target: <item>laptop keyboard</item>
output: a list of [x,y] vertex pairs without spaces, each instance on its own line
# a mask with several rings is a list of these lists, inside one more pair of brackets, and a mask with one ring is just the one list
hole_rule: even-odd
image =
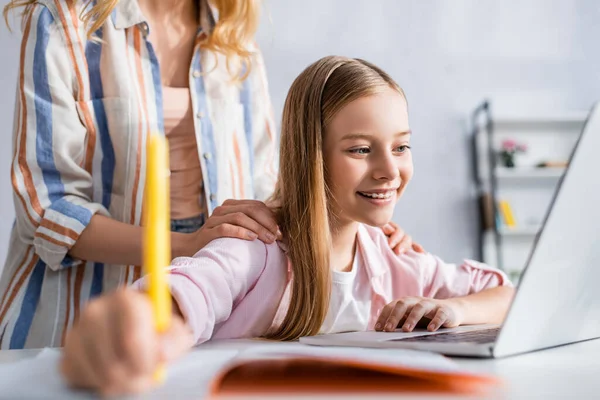
[[393,339],[390,341],[417,342],[430,342],[453,343],[463,342],[476,343],[480,344],[494,342],[499,332],[500,327],[494,328],[470,331],[452,332],[443,332],[429,335],[412,337],[397,339]]

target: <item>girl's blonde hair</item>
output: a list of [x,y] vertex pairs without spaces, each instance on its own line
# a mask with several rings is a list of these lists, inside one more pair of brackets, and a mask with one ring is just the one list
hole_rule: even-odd
[[334,56],[330,56],[317,61],[302,72],[291,86],[284,106],[281,133],[280,158],[282,162],[275,192],[271,200],[278,205],[276,211],[279,224],[289,243],[289,257],[293,274],[290,306],[282,323],[275,331],[268,335],[270,339],[293,340],[303,336],[317,334],[325,318],[329,305],[331,272],[329,264],[330,234],[330,218],[335,218],[328,207],[331,199],[323,155],[323,135],[328,125],[339,110],[353,100],[378,93],[390,87],[396,90],[404,97],[404,93],[388,74],[366,61]]
[[[246,78],[251,68],[251,52],[248,47],[253,41],[258,27],[259,17],[259,0],[209,0],[212,4],[218,13],[218,19],[213,27],[207,25],[208,18],[206,14],[210,12],[208,5],[208,0],[197,0],[199,10],[202,10],[202,18],[201,25],[205,31],[210,30],[206,38],[201,44],[205,49],[220,53],[226,57],[227,69],[234,80],[242,80]],[[92,38],[92,35],[107,21],[119,0],[83,0],[84,4],[80,17],[86,27],[88,38]],[[26,15],[39,0],[12,0],[4,7],[3,14],[8,26],[8,15],[11,10],[23,7]],[[74,5],[76,0],[71,0]]]

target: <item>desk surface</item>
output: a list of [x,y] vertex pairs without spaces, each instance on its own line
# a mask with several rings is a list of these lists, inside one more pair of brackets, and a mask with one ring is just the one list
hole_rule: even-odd
[[[487,373],[501,378],[506,384],[503,393],[509,399],[528,398],[597,398],[600,388],[600,339],[589,341],[501,359],[487,360],[460,358],[452,358],[464,368],[474,372]],[[39,350],[0,351],[0,363],[12,362],[32,357],[38,354]],[[228,348],[232,344],[225,342],[203,344],[202,348]],[[239,342],[234,344],[237,347],[241,346]],[[310,397],[314,400],[315,396]]]

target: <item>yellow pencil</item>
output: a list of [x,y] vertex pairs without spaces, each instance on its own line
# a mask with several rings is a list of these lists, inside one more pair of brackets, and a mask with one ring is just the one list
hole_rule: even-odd
[[[160,333],[164,332],[169,328],[171,316],[171,297],[167,282],[167,276],[165,268],[169,265],[171,260],[169,186],[169,169],[168,144],[165,137],[158,134],[152,134],[148,137],[146,188],[145,186],[143,259],[145,271],[148,276],[148,293],[151,299],[156,330]],[[161,384],[165,378],[165,369],[162,365],[155,373],[155,380]]]

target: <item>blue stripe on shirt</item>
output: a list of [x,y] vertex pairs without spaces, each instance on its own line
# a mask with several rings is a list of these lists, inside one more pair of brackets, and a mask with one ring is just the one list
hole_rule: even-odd
[[242,104],[244,112],[244,125],[247,144],[248,148],[248,152],[250,168],[250,176],[253,177],[254,175],[254,153],[253,134],[252,130],[253,126],[251,104],[251,96],[250,79],[248,78],[243,81],[240,93],[240,100]]
[[164,124],[163,105],[162,86],[160,74],[160,69],[158,61],[154,51],[150,42],[146,41],[147,49],[151,63],[152,69],[152,74],[153,84],[155,91],[155,100],[157,116],[157,122],[160,133],[164,135]]
[[53,26],[54,20],[49,10],[45,6],[41,10],[37,24],[37,39],[35,44],[33,68],[34,90],[35,94],[34,98],[37,134],[36,135],[36,153],[37,161],[41,171],[44,182],[47,188],[49,201],[53,202],[61,198],[64,193],[64,187],[59,172],[55,166],[53,150],[53,140],[52,97],[48,80],[48,73],[46,59],[46,50],[49,42],[50,30]]
[[10,349],[21,349],[25,346],[25,342],[27,338],[39,300],[42,288],[42,283],[44,278],[46,267],[45,263],[39,259],[30,277],[21,306],[21,309],[12,334],[10,342]]
[[207,97],[204,81],[205,77],[202,73],[201,56],[201,52],[197,52],[194,56],[192,63],[195,70],[200,71],[200,76],[195,80],[198,104],[195,113],[201,113],[205,116],[200,119],[201,148],[212,155],[211,159],[206,161],[206,166],[208,178],[208,186],[211,196],[206,200],[210,205],[210,210],[214,210],[218,206],[216,194],[218,193],[217,167],[218,163],[212,124],[208,110]]
[[53,144],[52,97],[50,90],[46,60],[46,51],[49,40],[50,31],[54,26],[54,20],[49,10],[45,6],[41,10],[37,24],[37,38],[34,51],[34,66],[33,81],[35,94],[34,98],[36,121],[36,156],[48,193],[48,197],[51,202],[50,208],[76,220],[87,226],[91,217],[91,212],[85,208],[71,203],[64,199],[64,186],[61,180],[60,173],[57,169],[54,161]]
[[[103,101],[104,96],[100,66],[102,51],[102,44],[97,42],[88,41],[86,45],[85,53],[88,66],[88,70],[90,85],[90,92],[91,96],[98,129],[98,135],[103,157],[101,162],[102,184],[102,194],[101,198],[102,204],[108,211],[110,209],[115,167],[115,154],[113,145],[108,128],[108,123]],[[90,289],[90,299],[99,295],[103,292],[104,267],[104,263],[94,263],[93,277]],[[103,37],[103,27],[95,32],[95,36],[101,40]]]
[[49,208],[60,213],[76,220],[85,226],[87,226],[92,216],[92,214],[90,210],[86,208],[72,203],[68,201],[63,198],[60,198],[52,203]]

